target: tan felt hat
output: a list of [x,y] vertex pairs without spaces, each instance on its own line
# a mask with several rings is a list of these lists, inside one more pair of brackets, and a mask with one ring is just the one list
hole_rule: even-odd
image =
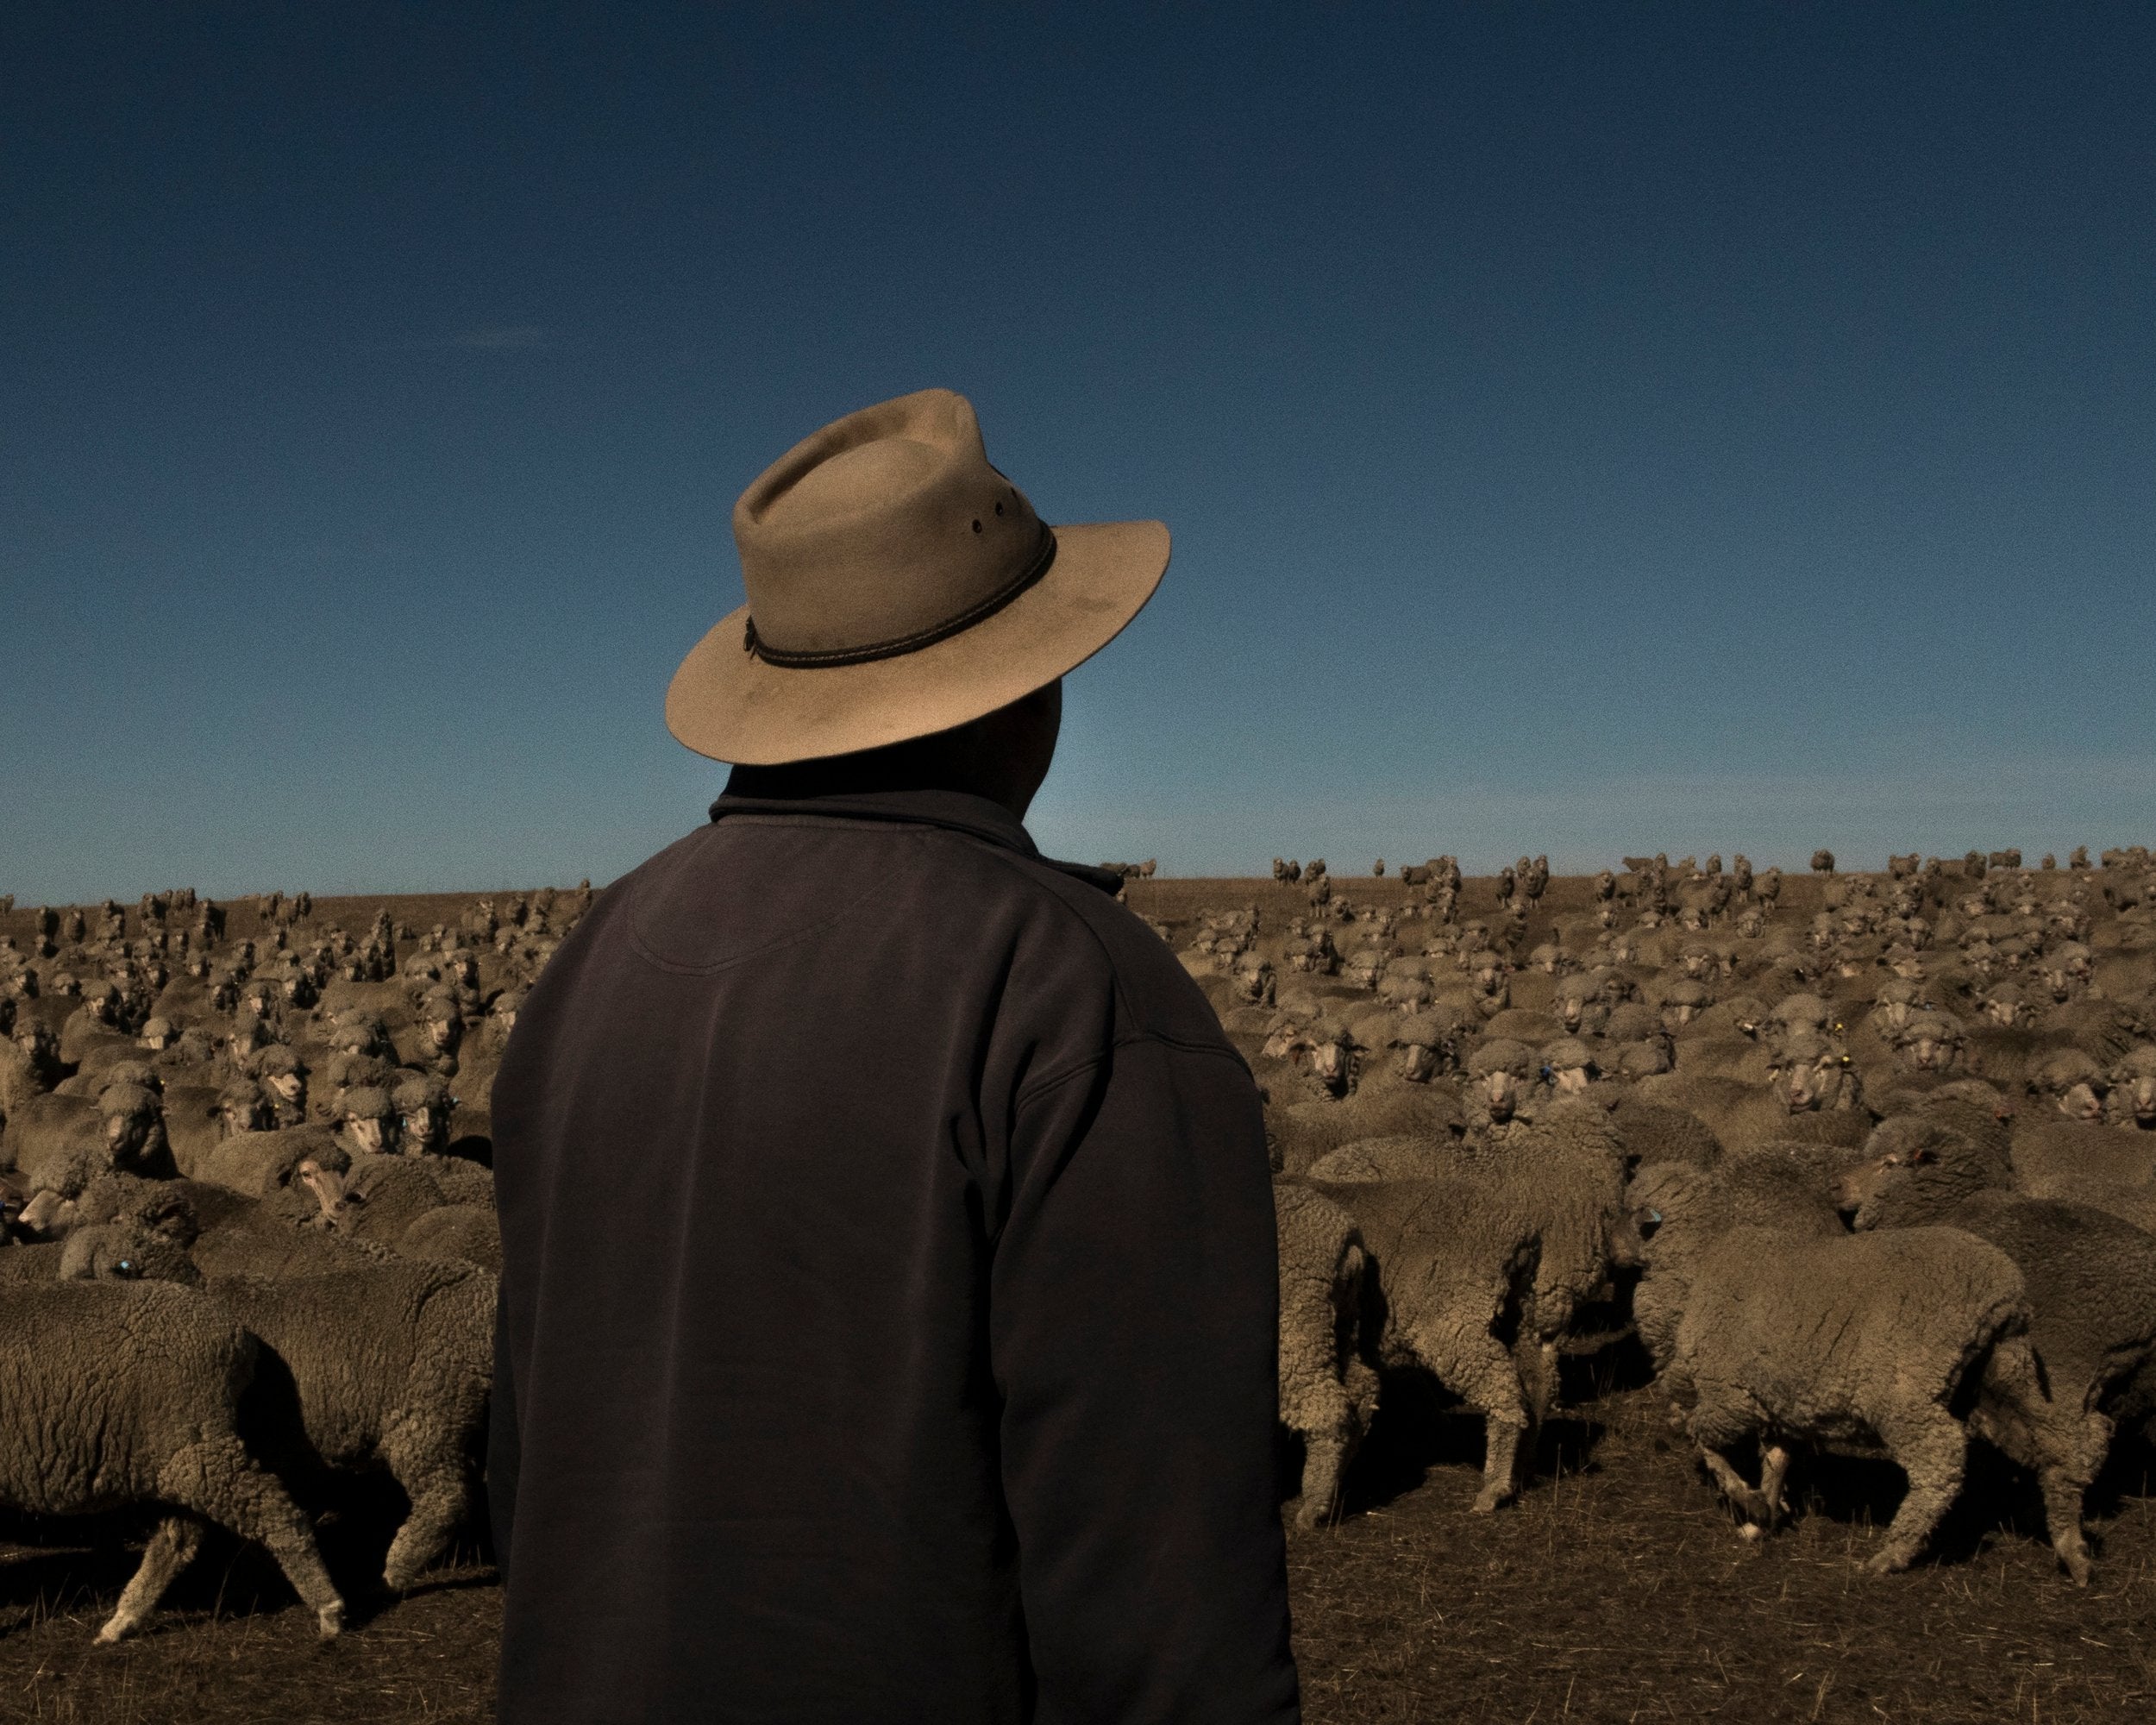
[[987,459],[972,405],[956,392],[934,388],[850,413],[796,445],[742,494],[732,516],[749,603],[718,622],[687,655],[667,690],[666,719],[673,736],[694,751],[736,764],[776,764],[853,752],[947,730],[1006,706],[1070,671],[1114,638],[1152,595],[1169,559],[1169,534],[1159,521],[1049,526]]

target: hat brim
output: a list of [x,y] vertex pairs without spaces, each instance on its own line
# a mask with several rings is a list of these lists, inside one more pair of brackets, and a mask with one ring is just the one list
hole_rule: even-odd
[[684,746],[714,759],[742,765],[774,765],[841,755],[934,734],[993,712],[1068,674],[1114,639],[1152,596],[1169,561],[1169,535],[1163,523],[1146,521],[1056,526],[1056,558],[1044,576],[1003,607],[959,633],[915,651],[856,665],[787,669],[744,650],[747,605],[724,616],[689,652],[668,687],[665,711],[667,729]]

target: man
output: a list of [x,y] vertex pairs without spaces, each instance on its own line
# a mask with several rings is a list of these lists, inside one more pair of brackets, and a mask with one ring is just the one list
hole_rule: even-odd
[[856,412],[801,442],[749,488],[733,514],[749,600],[693,649],[668,691],[668,726],[687,746],[737,766],[710,820],[598,896],[523,1003],[491,1100],[505,1269],[489,1485],[507,1584],[499,1707],[506,1721],[1286,1721],[1298,1716],[1274,1471],[1275,1243],[1259,1101],[1250,1074],[1165,944],[1113,900],[1115,876],[1041,858],[1020,823],[1054,752],[1063,674],[1110,641],[1151,595],[1169,556],[1157,522],[1050,528],[987,459],[969,404],[931,390]]

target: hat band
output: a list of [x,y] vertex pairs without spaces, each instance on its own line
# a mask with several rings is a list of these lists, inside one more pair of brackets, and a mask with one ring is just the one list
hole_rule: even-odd
[[928,647],[965,630],[1005,607],[1045,575],[1057,552],[1053,530],[1042,522],[1040,544],[1030,563],[1012,580],[951,619],[900,637],[862,647],[818,651],[796,651],[773,648],[759,636],[752,616],[745,624],[743,651],[779,668],[818,668],[856,665],[897,656]]

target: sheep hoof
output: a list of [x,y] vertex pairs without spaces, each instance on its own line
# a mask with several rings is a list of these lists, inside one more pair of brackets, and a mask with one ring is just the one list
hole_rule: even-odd
[[1741,1525],[1739,1530],[1740,1536],[1748,1542],[1757,1543],[1764,1538],[1764,1530],[1758,1522],[1747,1521]]
[[1510,1501],[1511,1494],[1498,1488],[1490,1487],[1480,1491],[1470,1506],[1471,1513],[1481,1514],[1493,1513]]
[[1911,1560],[1909,1555],[1895,1549],[1889,1549],[1877,1553],[1865,1561],[1862,1566],[1866,1571],[1875,1574],[1896,1573],[1907,1570]]
[[335,1639],[341,1633],[344,1623],[345,1608],[341,1601],[323,1608],[317,1613],[318,1638],[324,1640]]
[[128,1632],[129,1627],[116,1616],[106,1622],[99,1630],[95,1638],[96,1645],[112,1646],[121,1641]]

